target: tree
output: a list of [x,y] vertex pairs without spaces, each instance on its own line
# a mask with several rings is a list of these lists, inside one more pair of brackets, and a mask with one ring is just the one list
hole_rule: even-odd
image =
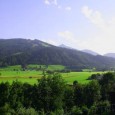
[[17,108],[22,107],[24,99],[23,94],[23,84],[20,82],[17,81],[12,83],[9,97],[9,103],[12,108],[16,110]]
[[64,107],[65,111],[69,112],[74,105],[74,92],[73,87],[67,86],[66,85],[64,96]]
[[4,106],[7,101],[8,103],[8,100],[10,92],[10,86],[8,82],[4,83],[1,83],[0,86],[0,107]]
[[82,106],[84,103],[84,92],[83,94],[84,90],[84,86],[81,84],[77,84],[74,89],[74,101],[76,106]]
[[101,97],[100,89],[101,89],[99,84],[98,81],[94,80],[92,81],[84,87],[84,97],[85,103],[88,107],[89,106],[93,105],[94,102],[98,102]]
[[65,87],[65,83],[61,76],[59,75],[61,74],[56,73],[54,74],[53,74],[47,77],[43,76],[39,82],[38,87],[36,92],[38,93],[36,94],[38,98],[37,97],[36,103],[40,105],[38,106],[37,107],[37,108],[42,110],[42,109],[46,111],[44,112],[53,111],[58,109],[62,109],[63,104],[62,100],[63,102]]
[[71,115],[82,115],[83,113],[80,107],[74,106],[73,107],[71,111]]
[[28,109],[24,108],[20,108],[18,109],[16,114],[19,115],[38,115],[38,112],[34,110],[36,109],[32,108],[26,108]]
[[110,82],[115,80],[115,73],[109,72],[104,74],[103,75],[103,76],[100,80],[99,82],[102,86],[105,85],[109,84]]
[[35,101],[34,101],[36,97],[37,99],[36,94],[36,87],[38,86],[27,84],[29,83],[24,83],[23,86],[23,90],[22,90],[24,98],[23,105],[23,106],[27,108],[31,107],[35,107]]
[[104,76],[99,80],[99,82],[101,86],[101,92],[102,98],[103,100],[107,100],[108,98],[108,93],[114,90],[115,80],[115,73],[109,72],[102,75]]
[[10,105],[6,103],[5,104],[5,105],[1,107],[0,108],[0,115],[15,115],[16,114],[14,110],[10,108]]
[[24,72],[27,68],[27,64],[23,63],[22,65],[21,63],[21,67]]
[[73,82],[73,86],[75,87],[78,83],[78,81],[76,80],[74,81]]

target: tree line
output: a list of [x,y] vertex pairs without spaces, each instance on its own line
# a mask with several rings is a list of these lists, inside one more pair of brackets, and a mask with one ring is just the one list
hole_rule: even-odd
[[31,85],[27,83],[22,83],[18,81],[14,81],[11,85],[7,82],[3,83],[0,84],[0,115],[102,115],[110,115],[114,114],[114,112],[112,113],[110,108],[111,108],[112,103],[110,98],[109,93],[115,91],[115,84],[114,86],[115,78],[115,73],[110,73],[110,72],[102,75],[100,79],[96,80],[97,79],[93,80],[87,84],[81,84],[76,81],[73,82],[73,85],[69,85],[64,81],[59,73],[50,74],[48,77],[44,76],[39,80],[37,84]]

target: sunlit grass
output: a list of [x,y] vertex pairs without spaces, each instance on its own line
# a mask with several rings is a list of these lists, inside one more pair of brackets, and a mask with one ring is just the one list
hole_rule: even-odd
[[[17,80],[23,82],[23,83],[27,82],[28,83],[33,84],[37,83],[37,79],[39,79],[43,76],[43,72],[42,70],[38,71],[35,70],[21,71],[21,66],[19,65],[15,66],[10,66],[6,68],[1,68],[0,71],[0,82],[6,82],[8,81],[9,83],[13,83],[12,82]],[[79,82],[80,83],[88,83],[89,81],[90,80],[86,80],[93,74],[100,73],[104,73],[102,72],[70,72],[68,73],[61,73],[61,74],[63,78],[68,84],[72,84],[75,80]],[[48,70],[63,70],[65,67],[61,65],[49,65],[47,69]],[[39,67],[41,66],[43,68],[46,66],[44,65],[29,65],[29,67]]]
[[68,82],[66,83],[70,83],[70,84],[74,82],[72,81],[76,81],[75,80],[79,82],[80,83],[87,83],[91,80],[86,80],[93,74],[100,73],[104,73],[102,72],[71,72],[69,73],[64,73],[62,74],[63,78]]

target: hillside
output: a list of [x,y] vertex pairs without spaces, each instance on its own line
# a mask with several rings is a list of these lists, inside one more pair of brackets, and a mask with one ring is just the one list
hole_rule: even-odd
[[62,44],[58,46],[62,48],[72,49],[74,49],[70,47],[63,44]]
[[99,54],[91,50],[85,49],[81,51],[87,53],[88,53],[95,56],[98,55],[99,55]]
[[94,56],[90,54],[82,52],[78,50],[69,49],[65,48],[57,47],[47,43],[43,42],[39,40],[21,39],[0,39],[0,66],[12,65],[23,64],[43,64],[47,65],[50,64],[57,64],[79,68],[86,68],[95,67],[99,69],[113,67],[115,64],[115,59],[98,55],[96,56]]
[[104,56],[115,58],[115,53],[106,53],[108,54],[104,54]]

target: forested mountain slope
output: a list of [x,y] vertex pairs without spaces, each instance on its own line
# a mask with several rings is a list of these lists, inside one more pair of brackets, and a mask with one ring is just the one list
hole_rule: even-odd
[[50,44],[43,42],[39,40],[21,39],[17,38],[19,39],[0,39],[0,66],[10,65],[25,64],[47,64],[45,65],[52,64],[59,64],[67,66],[75,66],[79,68],[95,67],[98,68],[105,68],[114,67],[115,63],[115,59],[98,55],[96,56],[91,55],[87,53],[82,52],[78,50],[63,48],[54,46]]
[[81,51],[87,53],[94,55],[94,56],[99,55],[98,53],[91,50],[85,49]]

